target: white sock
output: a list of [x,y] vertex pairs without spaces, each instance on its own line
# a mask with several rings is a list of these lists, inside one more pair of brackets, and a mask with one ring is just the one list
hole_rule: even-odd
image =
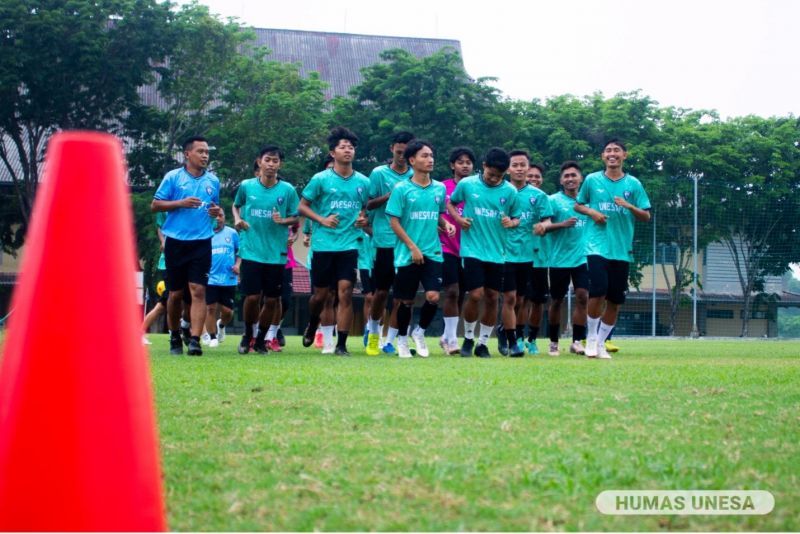
[[480,325],[479,343],[483,345],[487,345],[492,332],[494,328],[494,325],[486,325],[482,323]]
[[457,339],[457,329],[459,317],[457,316],[445,316],[444,319],[444,336],[445,340],[449,341],[453,341]]
[[406,336],[397,335],[397,340],[398,344],[403,343],[403,344],[408,345],[408,338],[407,334]]
[[388,330],[386,340],[386,344],[392,343],[398,335],[399,331],[397,328],[389,327]]
[[419,327],[421,326],[417,325],[414,329],[412,333],[412,335],[420,335],[424,336],[425,331],[426,330]]
[[592,341],[596,340],[598,335],[598,328],[601,321],[600,317],[594,318],[587,316],[587,344]]
[[369,334],[380,334],[381,329],[380,328],[380,322],[379,320],[371,319],[371,317],[368,321],[368,325],[367,326]]
[[468,322],[465,319],[464,323],[465,333],[464,335],[465,339],[474,339],[475,329],[478,321]]
[[323,333],[323,344],[329,344],[333,343],[334,333],[334,325],[327,326],[321,326],[320,328]]
[[600,324],[598,334],[598,344],[603,345],[614,327],[614,325],[608,325],[601,321]]
[[254,338],[257,337],[260,330],[260,327],[258,323],[256,322],[257,323],[253,323],[252,328],[253,326],[253,336]]
[[276,337],[278,328],[279,328],[279,325],[275,324],[269,326],[266,337],[266,341],[270,341]]
[[191,327],[191,323],[181,318],[180,324],[180,328],[185,329],[190,329]]

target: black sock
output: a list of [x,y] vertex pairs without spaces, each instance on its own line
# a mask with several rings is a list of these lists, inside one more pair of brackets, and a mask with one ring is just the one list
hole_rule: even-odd
[[200,342],[200,337],[198,336],[190,336],[190,339],[198,343]]
[[517,339],[524,339],[525,335],[524,334],[525,328],[524,324],[522,325],[518,325],[516,328],[516,335]]
[[259,343],[264,343],[269,327],[269,325],[263,328],[260,324],[258,333],[256,337],[256,341]]
[[170,339],[173,340],[177,339],[177,340],[181,339],[181,334],[180,330],[176,331],[172,330],[170,332]]
[[551,342],[558,342],[559,338],[560,324],[556,323],[548,323],[548,335]]
[[408,336],[408,328],[410,323],[411,317],[411,307],[405,304],[406,303],[401,303],[398,307],[397,313],[398,333],[399,336]]
[[244,336],[248,339],[251,339],[253,336],[253,325],[249,323],[245,322],[245,332]]
[[539,327],[537,326],[529,325],[529,329],[528,342],[534,342],[538,335]]
[[515,347],[517,343],[517,340],[516,329],[504,329],[504,330],[509,347]]
[[213,334],[209,334],[210,339],[212,339],[212,340],[217,338],[217,334],[215,333],[211,333]]
[[434,317],[438,309],[438,305],[430,302],[426,300],[421,309],[419,322],[418,324],[421,329],[427,329]]
[[348,335],[348,331],[338,331],[337,336],[337,348],[346,349],[346,343]]
[[587,329],[586,325],[573,325],[573,341],[580,341],[586,339],[586,333]]

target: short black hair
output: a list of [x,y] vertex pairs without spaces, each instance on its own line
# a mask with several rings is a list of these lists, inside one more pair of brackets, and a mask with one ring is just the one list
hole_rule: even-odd
[[205,137],[201,136],[193,136],[184,140],[182,144],[182,149],[184,152],[191,149],[195,142],[204,142],[208,143],[208,141]]
[[506,151],[499,147],[494,147],[489,149],[484,157],[484,165],[488,166],[503,172],[507,171],[510,164],[510,157]]
[[358,138],[355,133],[342,126],[337,126],[332,129],[327,139],[329,150],[334,150],[342,139],[349,141],[355,148],[358,145]]
[[454,164],[462,155],[466,155],[474,165],[476,158],[475,153],[469,148],[464,146],[460,146],[453,149],[450,154],[449,159],[449,163]]
[[284,155],[281,149],[276,145],[266,145],[260,150],[258,158],[260,160],[264,155],[271,154],[275,154],[279,157],[280,161],[284,161]]
[[407,161],[410,158],[415,156],[422,148],[427,147],[434,151],[433,145],[429,142],[425,140],[419,139],[411,139],[407,144],[406,148],[404,152],[404,157]]
[[624,152],[628,152],[627,151],[625,144],[618,138],[614,137],[605,142],[603,146],[603,152],[609,145],[613,144],[618,145]]
[[406,144],[410,142],[411,140],[415,138],[414,134],[410,132],[406,131],[401,131],[394,134],[391,141],[391,145],[398,144],[396,143]]
[[509,157],[510,158],[516,156],[525,156],[529,163],[530,163],[531,159],[529,154],[526,150],[520,149],[516,149],[514,150],[513,150],[508,153]]
[[572,160],[568,160],[563,163],[560,168],[560,173],[562,173],[566,170],[570,168],[575,168],[578,172],[582,174],[582,170],[580,166],[576,161]]
[[543,166],[537,163],[531,163],[530,166],[530,168],[535,168],[539,170],[542,175],[544,175],[544,171],[545,173]]
[[320,170],[321,171],[323,171],[327,169],[330,163],[334,161],[332,156],[328,153],[326,153],[323,158],[321,163]]
[[256,158],[254,162],[253,168],[253,172],[257,172],[260,170],[260,166],[259,159],[261,158]]

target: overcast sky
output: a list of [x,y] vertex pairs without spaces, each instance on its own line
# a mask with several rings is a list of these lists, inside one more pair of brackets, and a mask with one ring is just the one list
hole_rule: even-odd
[[212,12],[257,27],[451,39],[460,40],[466,69],[471,77],[497,77],[495,84],[506,96],[516,99],[540,99],[568,93],[581,96],[600,91],[607,95],[640,89],[663,105],[718,110],[723,118],[751,114],[766,116],[800,115],[800,47],[797,37],[800,14],[800,0],[677,0],[648,2],[629,0],[550,0],[546,1],[502,0],[475,2],[464,0],[407,0],[389,3],[377,0],[295,0],[276,2],[265,0],[201,0]]

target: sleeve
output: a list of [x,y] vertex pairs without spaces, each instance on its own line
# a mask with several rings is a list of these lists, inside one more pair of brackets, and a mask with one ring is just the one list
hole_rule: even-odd
[[582,183],[577,196],[576,202],[579,204],[589,204],[591,200],[590,197],[589,185],[591,178],[590,177]]
[[238,208],[241,208],[246,202],[246,190],[245,192],[246,186],[244,182],[238,187],[234,201],[234,205]]
[[[508,205],[507,212],[510,218],[519,218],[521,215],[521,210],[519,198],[519,195],[515,189],[508,197]],[[510,189],[514,189],[513,186],[509,185]]]
[[403,212],[404,204],[404,197],[402,193],[403,188],[395,187],[392,191],[386,206],[385,214],[389,216],[401,217]]
[[163,179],[157,190],[154,195],[154,200],[176,200],[173,198],[174,190],[174,181],[172,175],[166,175]]
[[311,219],[307,218],[306,218],[304,222],[302,230],[303,234],[308,235],[312,234],[312,223]]
[[311,202],[315,201],[319,195],[320,191],[320,179],[314,176],[311,180],[302,191],[302,197]]
[[370,194],[371,183],[369,179],[363,176],[363,189],[360,196],[360,199],[362,203],[362,208],[366,210],[367,203],[370,198],[372,198]]
[[382,186],[382,178],[381,174],[378,170],[378,167],[371,172],[369,179],[368,198],[376,198],[381,196]]
[[295,189],[290,186],[290,188],[286,195],[287,209],[286,208],[287,217],[293,217],[298,215],[299,198]]
[[219,205],[220,203],[220,183],[218,179],[215,184],[215,188],[212,197],[214,204]]
[[446,213],[446,189],[443,185],[440,189],[440,199],[438,207],[439,213]]
[[539,220],[553,217],[554,213],[551,200],[548,195],[542,195],[540,200],[541,204],[540,209],[540,216]]
[[640,182],[638,182],[638,186],[636,190],[635,199],[634,197],[636,207],[640,209],[647,210],[651,209],[651,203],[649,198],[646,192]]
[[465,184],[464,186],[465,181],[462,179],[456,186],[450,197],[450,201],[454,206],[464,201],[465,194],[464,192]]

